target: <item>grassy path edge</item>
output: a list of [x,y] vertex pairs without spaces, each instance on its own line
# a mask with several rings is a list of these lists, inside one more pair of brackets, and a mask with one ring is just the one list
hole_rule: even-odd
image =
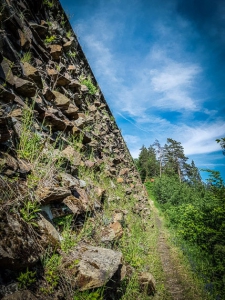
[[[158,279],[158,288],[159,292],[158,295],[155,295],[154,299],[161,300],[167,299],[182,300],[204,300],[208,297],[201,291],[201,287],[196,275],[192,272],[189,265],[187,260],[182,253],[181,249],[173,244],[172,239],[172,233],[165,227],[163,218],[160,214],[154,203],[151,199],[149,200],[153,216],[152,215],[152,220],[154,220],[154,226],[156,226],[157,236],[157,249],[160,260],[162,270],[161,275],[161,280]],[[161,290],[162,285],[163,289]]]

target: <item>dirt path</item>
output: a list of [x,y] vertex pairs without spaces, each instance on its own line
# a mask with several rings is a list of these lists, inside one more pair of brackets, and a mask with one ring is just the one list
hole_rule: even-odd
[[156,225],[159,231],[158,245],[158,249],[159,253],[161,259],[163,270],[165,274],[166,282],[165,281],[165,286],[169,293],[170,293],[173,300],[189,300],[180,279],[180,276],[171,256],[171,251],[166,240],[165,234],[163,230],[162,222],[159,217],[156,209],[152,201],[149,202],[151,202],[151,206],[154,213],[155,221],[155,227]]

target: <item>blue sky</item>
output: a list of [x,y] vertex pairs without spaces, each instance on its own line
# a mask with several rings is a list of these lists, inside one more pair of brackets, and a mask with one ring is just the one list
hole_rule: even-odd
[[61,0],[64,9],[70,16],[70,21],[102,91],[116,119],[133,157],[138,157],[139,150],[143,144],[147,147],[158,139],[163,146],[167,138],[172,138],[182,143],[186,155],[200,168],[208,168],[220,171],[225,179],[225,159],[220,148],[215,139],[225,136],[225,38],[225,2],[220,0],[96,0]]

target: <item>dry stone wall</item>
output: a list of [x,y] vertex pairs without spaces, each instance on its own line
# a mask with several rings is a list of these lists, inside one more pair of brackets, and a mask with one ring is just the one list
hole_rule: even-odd
[[56,0],[35,1],[31,0],[1,0],[0,13],[1,28],[0,51],[0,198],[0,299],[71,299],[74,290],[86,290],[121,281],[126,275],[126,263],[121,252],[115,246],[124,234],[127,211],[123,206],[134,198],[134,206],[129,208],[136,215],[148,217],[150,213],[145,193],[129,152],[107,104],[60,3]]

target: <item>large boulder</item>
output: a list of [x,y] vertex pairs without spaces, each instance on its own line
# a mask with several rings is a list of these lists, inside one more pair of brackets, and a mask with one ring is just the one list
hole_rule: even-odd
[[23,79],[16,76],[14,77],[15,83],[15,88],[16,92],[25,97],[34,97],[36,93],[37,88],[36,87],[34,83],[30,81],[26,80]]
[[57,60],[57,61],[59,60],[61,55],[62,55],[62,46],[55,44],[57,45],[49,45],[48,47],[50,50],[50,55],[51,55],[53,60]]
[[122,274],[125,275],[122,271],[123,264],[122,263],[122,253],[114,250],[104,248],[91,246],[85,243],[81,243],[76,247],[68,254],[65,255],[62,261],[62,266],[68,274],[68,278],[70,278],[72,286],[82,291],[89,289],[100,287],[104,285],[113,277],[113,280],[116,277],[117,280],[121,280]]
[[24,75],[34,81],[41,90],[43,87],[43,85],[40,74],[39,74],[38,70],[31,65],[27,62],[24,62],[22,65],[22,67]]
[[45,188],[41,188],[36,191],[36,195],[43,205],[49,204],[50,202],[58,200],[62,200],[68,196],[71,195],[71,191],[69,189],[61,187],[43,187]]
[[38,220],[38,222],[39,228],[42,234],[42,239],[46,239],[47,240],[51,243],[55,245],[57,245],[61,240],[60,234],[59,233],[50,221],[45,215],[44,211],[46,210],[42,209],[42,213],[39,213],[40,220]]
[[55,97],[54,101],[57,107],[63,110],[67,110],[69,108],[70,100],[71,99],[69,99],[64,95],[57,91],[52,91],[52,93],[53,93]]
[[15,269],[22,269],[36,262],[39,258],[40,252],[40,248],[39,248],[33,232],[27,223],[26,223],[16,215],[10,215],[2,211],[0,217],[0,237],[1,235],[0,244],[0,269],[4,268]]

